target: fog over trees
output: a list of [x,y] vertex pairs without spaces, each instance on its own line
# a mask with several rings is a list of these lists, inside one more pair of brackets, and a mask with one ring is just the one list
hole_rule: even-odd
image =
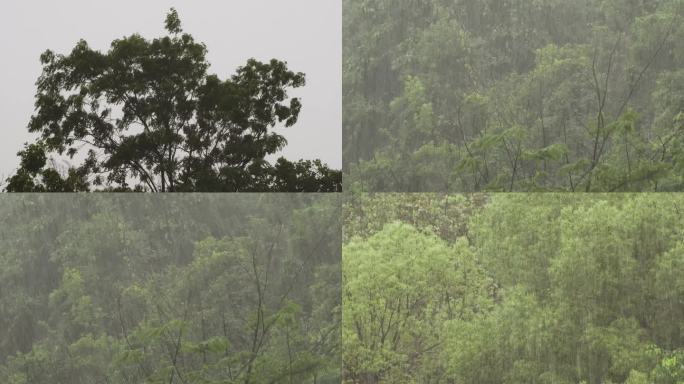
[[340,287],[341,203],[338,195],[207,194],[179,195],[111,195],[24,194],[3,196],[0,207],[0,383],[29,384],[235,383],[239,384],[300,383],[340,383],[340,335],[341,297]]
[[459,191],[683,191],[684,185],[684,3],[680,0],[484,0],[344,0],[344,160],[348,186],[367,191]]

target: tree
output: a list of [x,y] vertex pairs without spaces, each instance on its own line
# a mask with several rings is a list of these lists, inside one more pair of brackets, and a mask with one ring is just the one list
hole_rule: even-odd
[[684,249],[682,241],[682,196],[667,194],[496,194],[483,198],[429,194],[382,194],[353,196],[347,203],[343,252],[343,350],[345,384],[379,383],[499,383],[522,384],[681,383],[684,376],[684,301]]
[[681,167],[683,134],[682,125],[682,68],[684,3],[679,0],[592,0],[571,2],[556,0],[521,1],[433,0],[344,0],[345,27],[356,32],[344,35],[344,129],[345,183],[351,188],[374,192],[570,191],[585,192],[682,191]]
[[444,374],[446,367],[439,359],[443,334],[443,326],[450,321],[471,319],[477,312],[491,305],[486,297],[489,281],[475,262],[466,240],[460,237],[452,246],[434,235],[422,233],[408,224],[394,222],[364,241],[357,236],[344,246],[343,283],[343,339],[345,366],[345,375],[351,383],[370,383],[387,382],[410,383],[412,378],[419,382],[427,382]]
[[[281,157],[272,165],[266,158],[282,150],[287,143],[283,136],[273,131],[276,126],[291,127],[297,122],[302,105],[298,98],[288,98],[288,91],[305,85],[305,74],[290,71],[285,63],[274,59],[266,64],[250,58],[230,79],[222,80],[216,75],[208,73],[207,47],[183,31],[176,11],[172,8],[166,19],[167,36],[148,40],[137,34],[113,41],[108,52],[104,53],[90,48],[85,40],[79,41],[69,55],[58,55],[47,49],[41,56],[43,71],[37,82],[36,113],[30,120],[29,131],[40,135],[36,143],[28,145],[19,153],[22,165],[7,181],[6,191],[87,191],[91,189],[162,192],[203,191],[291,191],[328,192],[341,190],[341,174],[317,160],[292,162]],[[82,161],[80,166],[60,170],[58,164],[47,165],[47,158],[66,154],[71,160],[78,156]]]
[[340,382],[341,288],[341,197],[337,194],[229,194],[179,194],[160,199],[146,193],[134,199],[125,194],[19,194],[6,196],[0,207],[0,246],[4,250],[0,255],[0,382],[14,384],[41,383],[165,383],[248,384],[301,383],[331,384]]

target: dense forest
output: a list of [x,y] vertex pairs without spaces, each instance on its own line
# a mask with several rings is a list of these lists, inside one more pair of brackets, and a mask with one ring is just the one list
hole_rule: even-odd
[[344,381],[351,384],[389,383],[566,384],[684,384],[684,196],[667,194],[510,194],[478,195],[381,194],[351,196],[345,209],[343,257],[343,339]]
[[344,0],[344,81],[343,86],[345,183],[356,190],[397,192],[556,191],[618,192],[623,191],[684,191],[684,0]]
[[282,195],[254,194],[232,195],[176,195],[161,199],[148,195],[125,196],[104,194],[74,195],[24,194],[3,197],[0,201],[0,383],[11,384],[130,384],[138,383],[199,384],[340,383],[341,253],[341,202],[338,195]]

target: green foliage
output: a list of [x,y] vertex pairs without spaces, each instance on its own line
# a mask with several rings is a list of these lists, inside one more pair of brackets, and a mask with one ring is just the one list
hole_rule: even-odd
[[675,117],[682,112],[682,65],[684,57],[684,11],[680,0],[648,1],[601,0],[575,1],[543,0],[531,1],[349,0],[343,1],[345,30],[344,41],[344,132],[345,179],[349,188],[372,192],[570,191],[585,192],[641,191],[682,191],[682,130]]
[[0,205],[0,330],[0,383],[214,383],[331,383],[340,380],[341,279],[340,274],[340,199],[332,195],[276,196],[272,195],[212,196],[186,195],[165,199],[97,194],[65,197],[40,194],[32,195],[7,195]]
[[[273,59],[266,63],[251,59],[227,80],[221,80],[217,75],[208,73],[207,48],[181,29],[181,23],[176,10],[172,8],[165,21],[168,36],[148,40],[137,34],[115,40],[107,53],[92,49],[85,40],[80,40],[69,54],[56,54],[49,50],[41,55],[42,73],[37,82],[36,113],[30,120],[29,130],[40,138],[20,152],[21,166],[15,175],[7,180],[6,191],[19,192],[111,190],[116,191],[186,192],[285,191],[329,192],[341,190],[341,174],[317,160],[292,162],[281,157],[272,165],[267,158],[275,155],[287,145],[286,139],[273,130],[279,127],[292,127],[297,121],[302,105],[298,98],[290,98],[287,92],[305,85],[305,75],[288,70],[286,63]],[[65,156],[72,161],[76,155],[82,161],[79,167],[48,165],[46,160]]]
[[486,280],[477,266],[472,263],[472,256],[466,242],[462,239],[450,246],[433,235],[423,234],[405,224],[388,224],[383,230],[365,241],[359,242],[353,240],[344,247],[343,307],[345,375],[353,382],[368,377],[381,378],[390,382],[411,382],[409,372],[419,372],[438,356],[441,329],[444,323],[456,318],[464,319],[469,318],[489,304],[480,298],[486,289]]
[[[357,194],[346,204],[343,255],[343,332],[345,383],[591,383],[681,383],[684,342],[684,277],[682,196],[665,194],[495,194],[476,200],[476,196],[457,196],[385,194],[369,195]],[[453,206],[443,209],[446,198]],[[445,222],[451,230],[441,230]]]

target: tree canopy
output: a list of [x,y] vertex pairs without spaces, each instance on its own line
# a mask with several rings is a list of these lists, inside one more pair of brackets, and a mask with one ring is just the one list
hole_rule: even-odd
[[[286,63],[274,59],[266,63],[251,59],[228,79],[223,80],[216,75],[208,73],[207,47],[183,31],[177,12],[173,8],[165,20],[167,36],[148,40],[137,34],[115,40],[107,53],[92,49],[85,40],[80,40],[69,54],[63,55],[47,50],[41,55],[42,73],[37,82],[36,111],[27,128],[40,137],[20,151],[21,164],[15,175],[7,179],[6,191],[87,191],[91,189],[162,192],[205,191],[293,191],[328,192],[341,190],[341,174],[317,160],[290,161],[280,156],[273,164],[268,160],[286,146],[286,139],[272,128],[296,125],[302,105],[299,99],[288,97],[288,91],[305,85],[305,75],[288,69]],[[56,156],[81,162],[78,166],[63,166],[51,160]]]
[[331,384],[340,382],[341,253],[341,202],[338,194],[187,194],[167,196],[104,194],[21,194],[3,196],[0,206],[0,321],[0,382],[8,384],[158,384],[263,384],[280,383]]
[[538,191],[618,192],[623,191],[684,191],[682,175],[684,139],[684,5],[681,0],[598,0],[576,1],[546,0],[426,0],[344,0],[344,73],[343,120],[345,175],[349,186],[367,191],[405,192]]
[[389,383],[594,384],[681,384],[684,380],[684,196],[665,194],[564,194],[504,194],[482,195],[384,194],[355,196],[345,207],[343,258],[343,340],[344,382],[351,384]]

